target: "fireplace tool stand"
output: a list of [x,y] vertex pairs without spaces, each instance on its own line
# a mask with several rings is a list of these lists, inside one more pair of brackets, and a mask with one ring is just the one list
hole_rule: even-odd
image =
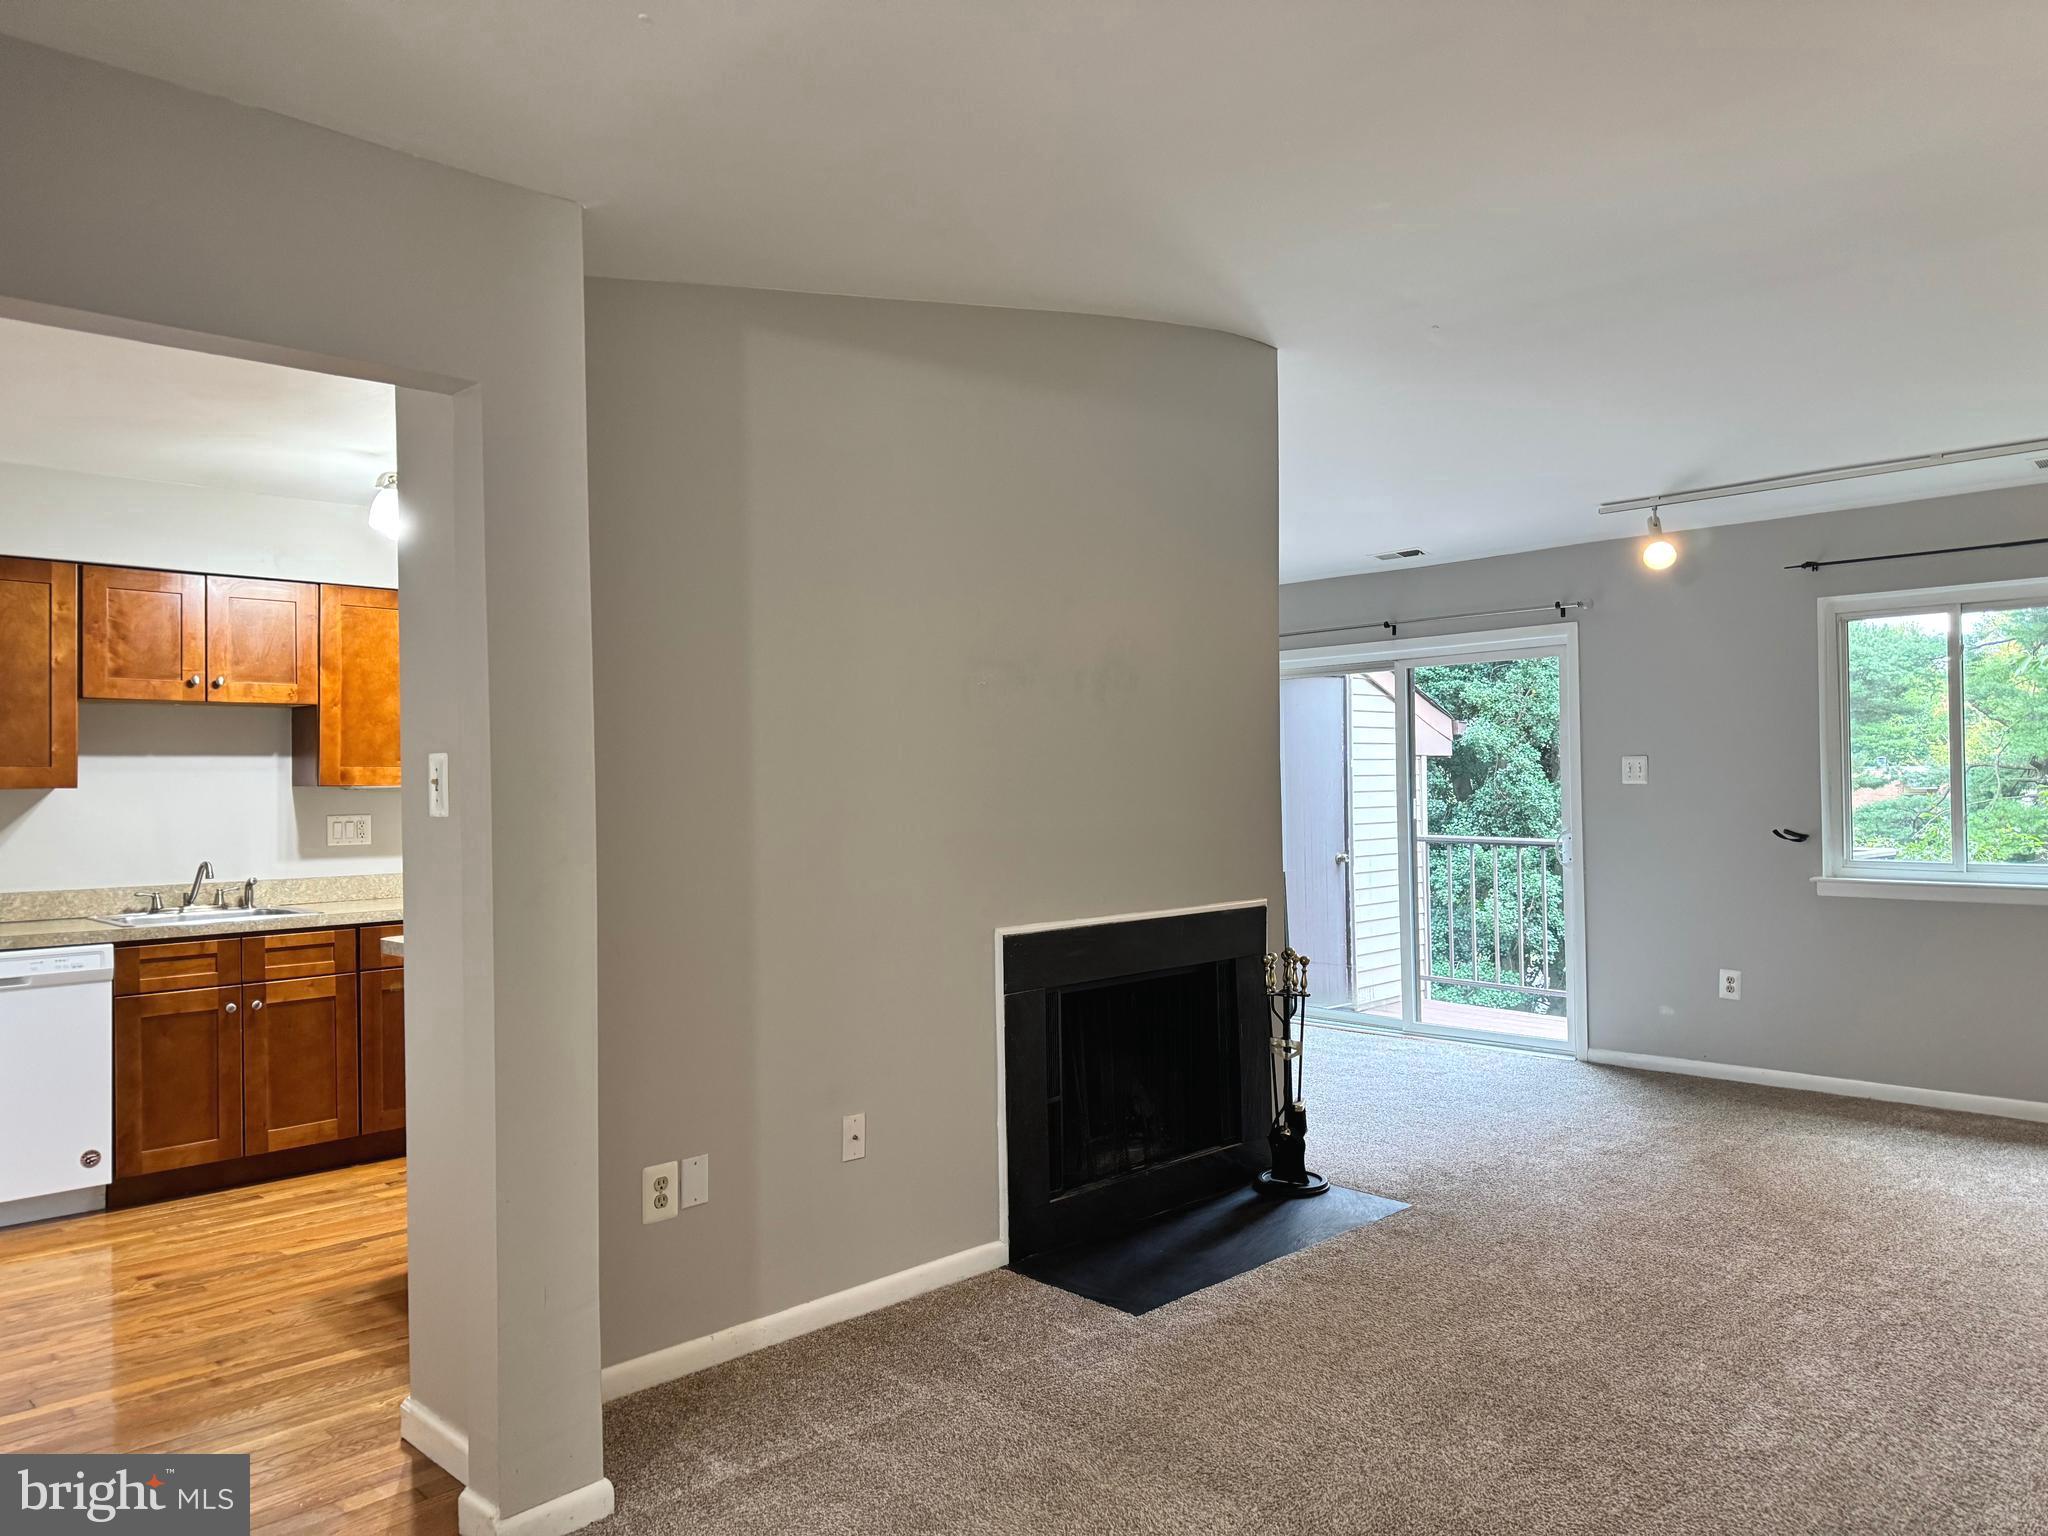
[[1253,1185],[1260,1195],[1278,1199],[1306,1198],[1326,1193],[1330,1186],[1326,1178],[1305,1168],[1307,1119],[1302,1093],[1309,959],[1288,947],[1279,955],[1265,955],[1265,989],[1278,1033],[1271,1043],[1273,1091],[1276,1113],[1268,1136],[1272,1168],[1258,1174]]

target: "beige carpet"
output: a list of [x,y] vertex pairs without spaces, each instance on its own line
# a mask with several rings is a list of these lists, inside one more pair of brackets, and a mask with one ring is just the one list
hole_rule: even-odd
[[990,1275],[612,1405],[606,1427],[620,1533],[1207,1532],[1967,1533],[2048,1531],[2048,1128],[1583,1066],[1532,1055],[1316,1031],[1309,1065],[1316,1163],[1341,1182],[1410,1202],[1415,1208],[1136,1319],[1006,1273]]

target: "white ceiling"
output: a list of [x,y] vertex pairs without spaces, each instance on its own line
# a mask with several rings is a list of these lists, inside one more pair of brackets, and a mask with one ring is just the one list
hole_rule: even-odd
[[395,468],[394,391],[386,385],[0,318],[0,461],[138,480],[368,506],[379,473]]
[[[1115,313],[1209,325],[1262,338],[1281,348],[1283,570],[1292,579],[1362,568],[1380,550],[1419,544],[1441,559],[1632,532],[1592,514],[1600,500],[1837,463],[2048,434],[2048,8],[2034,0],[1278,0],[501,0],[93,0],[0,0],[0,29],[585,203],[590,270],[602,274]],[[1784,510],[1729,501],[1671,516],[1674,528]],[[1892,491],[1869,480],[1800,505],[1854,504]],[[2038,477],[2026,460],[1948,484]]]

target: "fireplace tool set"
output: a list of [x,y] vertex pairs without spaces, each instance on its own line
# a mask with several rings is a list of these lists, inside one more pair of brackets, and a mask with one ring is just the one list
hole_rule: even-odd
[[1304,1198],[1324,1194],[1330,1186],[1326,1178],[1305,1168],[1307,1119],[1303,1097],[1303,1073],[1306,1017],[1309,993],[1309,958],[1294,951],[1290,945],[1278,955],[1265,955],[1265,989],[1278,1033],[1271,1041],[1273,1090],[1276,1111],[1268,1139],[1271,1150],[1271,1168],[1256,1175],[1255,1188],[1260,1194],[1275,1198]]

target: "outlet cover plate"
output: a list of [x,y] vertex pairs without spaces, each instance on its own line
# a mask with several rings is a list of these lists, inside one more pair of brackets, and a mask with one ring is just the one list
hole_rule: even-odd
[[672,1219],[679,1213],[678,1188],[678,1165],[675,1160],[643,1168],[643,1225]]
[[327,846],[332,847],[366,847],[372,843],[372,817],[367,814],[347,814],[327,816]]
[[1741,999],[1742,973],[1738,970],[1723,969],[1719,971],[1717,996],[1722,1000],[1733,1001]]
[[708,1153],[684,1159],[681,1168],[681,1207],[688,1208],[707,1203],[709,1198],[708,1175]]
[[842,1130],[842,1162],[864,1159],[866,1148],[866,1133],[864,1112],[844,1116]]

